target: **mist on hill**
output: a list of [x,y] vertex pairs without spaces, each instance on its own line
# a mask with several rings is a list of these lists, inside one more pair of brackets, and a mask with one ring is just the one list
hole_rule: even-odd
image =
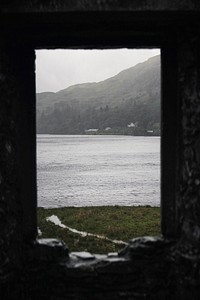
[[115,76],[100,82],[78,84],[74,85],[55,93],[51,92],[37,93],[37,133],[50,134],[117,134],[140,135],[160,135],[160,56],[158,55],[121,72]]

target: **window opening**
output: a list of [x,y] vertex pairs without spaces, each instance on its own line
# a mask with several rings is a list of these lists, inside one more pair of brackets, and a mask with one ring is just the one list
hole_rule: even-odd
[[160,80],[160,49],[111,49],[107,50],[36,50],[37,132],[37,178],[38,200],[38,234],[42,237],[56,237],[65,241],[71,251],[86,251],[102,253],[117,251],[125,245],[131,238],[143,235],[158,235],[160,231]]

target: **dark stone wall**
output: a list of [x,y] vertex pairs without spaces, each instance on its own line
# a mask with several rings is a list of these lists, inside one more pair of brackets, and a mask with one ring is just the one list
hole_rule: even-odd
[[10,63],[6,54],[7,49],[1,40],[1,59],[0,63],[1,67],[0,80],[1,94],[0,109],[1,113],[0,118],[0,126],[1,130],[0,141],[0,161],[1,165],[0,172],[0,230],[1,233],[0,238],[0,276],[2,281],[6,279],[10,274],[11,270],[13,270],[13,264],[18,264],[19,246],[21,241],[20,226],[20,201],[17,189],[16,142],[16,126],[17,119],[15,107],[17,107],[15,89],[15,81],[13,78],[10,68]]
[[180,235],[198,250],[200,246],[200,87],[199,83],[200,69],[200,32],[199,27],[188,29],[180,33],[179,38],[181,46],[179,57],[179,84],[181,104],[181,108],[180,125],[181,129],[180,160],[180,194],[178,200],[179,228],[180,227]]
[[[0,38],[0,299],[110,299],[199,299],[200,293],[200,82],[200,30],[199,1],[117,1],[45,1],[36,1],[1,1]],[[82,48],[102,48],[119,46],[138,47],[150,47],[160,46],[162,50],[162,200],[162,238],[139,238],[130,242],[128,246],[117,255],[91,255],[86,257],[81,253],[70,253],[64,244],[55,240],[36,240],[36,202],[35,125],[35,80],[34,49],[63,47]]]
[[72,0],[65,1],[59,0],[53,0],[49,1],[45,0],[39,0],[27,1],[23,0],[19,2],[18,0],[7,1],[5,0],[1,5],[4,12],[28,12],[35,11],[39,12],[50,11],[48,12],[55,11],[95,11],[99,10],[100,11],[104,10],[111,11],[168,11],[191,11],[195,10],[200,9],[200,4],[198,0],[176,0],[172,1],[168,0],[136,0],[132,1],[128,0]]
[[0,59],[0,282],[3,283],[14,279],[16,270],[20,270],[22,266],[22,262],[24,254],[22,249],[27,247],[26,243],[36,238],[36,207],[35,170],[35,124],[34,120],[35,110],[35,99],[34,92],[35,88],[34,81],[34,64],[35,56],[33,50],[23,48],[6,41],[1,40]]

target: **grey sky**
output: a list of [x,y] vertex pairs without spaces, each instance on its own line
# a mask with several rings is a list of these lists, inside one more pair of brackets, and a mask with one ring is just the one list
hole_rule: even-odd
[[142,49],[138,50],[134,49],[118,49],[114,50],[36,50],[36,88],[37,92],[41,92],[48,91],[55,92],[75,84],[89,82],[98,82],[104,80],[117,74],[121,71],[144,61],[153,56],[160,54],[160,49]]

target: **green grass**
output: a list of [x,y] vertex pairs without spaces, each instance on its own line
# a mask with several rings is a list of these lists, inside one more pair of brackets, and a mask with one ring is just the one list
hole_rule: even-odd
[[62,228],[46,220],[46,218],[54,214],[60,219],[62,223],[69,227],[73,228],[77,230],[105,236],[110,239],[120,240],[127,242],[131,239],[140,236],[145,236],[147,235],[156,236],[160,235],[160,208],[156,207],[147,207],[143,206],[135,207],[109,206],[103,206],[99,207],[69,207],[50,209],[38,208],[38,226],[42,232],[42,238],[58,238],[63,240],[68,246],[70,251],[88,251],[94,253],[105,253],[119,251],[124,245],[117,245],[107,240],[104,240],[89,236],[82,237],[78,234],[70,232],[68,229]]

